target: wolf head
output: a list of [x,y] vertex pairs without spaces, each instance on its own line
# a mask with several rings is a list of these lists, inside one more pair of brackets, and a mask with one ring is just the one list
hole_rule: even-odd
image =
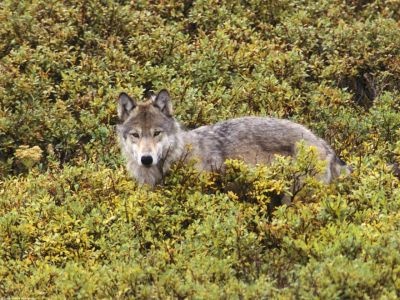
[[149,100],[145,102],[139,103],[125,93],[120,94],[118,100],[118,116],[121,122],[117,127],[123,153],[127,159],[128,163],[128,170],[140,181],[154,185],[154,183],[148,181],[158,181],[160,178],[145,179],[143,175],[153,173],[153,177],[158,177],[163,175],[156,172],[161,172],[165,169],[164,165],[168,155],[172,154],[180,144],[178,139],[179,125],[173,117],[171,101],[169,93],[165,90],[161,90],[157,95],[151,95]]

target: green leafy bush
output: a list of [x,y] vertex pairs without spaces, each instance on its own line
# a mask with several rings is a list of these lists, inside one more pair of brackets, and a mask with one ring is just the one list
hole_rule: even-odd
[[[330,0],[308,1],[126,1],[24,1],[4,0],[0,5],[0,224],[0,297],[65,298],[281,298],[397,299],[400,295],[400,181],[391,173],[389,163],[400,162],[400,57],[399,4],[395,1],[346,1]],[[151,190],[139,186],[127,176],[115,137],[116,97],[122,90],[141,98],[145,90],[167,88],[171,91],[176,117],[190,128],[242,115],[268,115],[291,119],[307,126],[326,140],[353,168],[353,173],[328,186],[321,185],[312,177],[321,167],[310,152],[303,148],[297,161],[280,158],[272,166],[251,168],[239,161],[228,161],[225,174],[200,173],[191,166],[175,166],[162,187]],[[282,195],[291,195],[293,205],[275,206]]]

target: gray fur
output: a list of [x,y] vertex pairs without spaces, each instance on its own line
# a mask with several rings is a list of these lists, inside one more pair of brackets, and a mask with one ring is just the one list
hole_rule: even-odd
[[[144,103],[135,104],[129,112],[128,118],[119,111],[127,112],[125,101],[119,101],[118,114],[122,122],[117,128],[122,152],[127,161],[127,169],[139,183],[146,184],[153,186],[161,182],[163,177],[168,171],[172,163],[182,159],[196,159],[199,170],[215,170],[223,169],[225,160],[230,158],[240,159],[249,164],[270,164],[276,154],[286,156],[296,156],[296,143],[303,141],[308,145],[316,147],[321,160],[327,161],[327,167],[325,173],[317,177],[327,184],[344,172],[348,173],[349,169],[336,155],[330,146],[322,139],[318,137],[305,127],[288,120],[262,117],[245,117],[223,121],[213,125],[205,126],[189,131],[183,130],[179,124],[172,116],[172,108],[169,93],[163,89],[157,96]],[[153,160],[152,166],[144,166],[141,161],[141,156],[151,156]]]

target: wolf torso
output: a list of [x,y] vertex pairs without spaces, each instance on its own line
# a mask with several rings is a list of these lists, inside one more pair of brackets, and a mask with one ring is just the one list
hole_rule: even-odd
[[287,120],[262,117],[243,117],[220,122],[214,125],[200,127],[196,129],[184,133],[184,144],[190,145],[191,150],[190,157],[199,161],[198,165],[201,169],[208,170],[217,170],[222,169],[225,159],[239,159],[251,165],[260,164],[268,164],[274,159],[275,155],[292,156],[296,155],[296,144],[303,140],[307,145],[316,147],[318,151],[320,159],[328,161],[328,167],[326,173],[321,179],[325,182],[329,182],[335,177],[339,176],[341,163],[329,145],[322,139],[318,137],[305,127]]

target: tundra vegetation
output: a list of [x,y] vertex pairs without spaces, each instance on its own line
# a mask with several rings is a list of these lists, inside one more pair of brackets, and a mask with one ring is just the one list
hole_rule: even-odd
[[[400,182],[390,171],[388,163],[400,162],[400,6],[398,1],[371,0],[189,1],[126,1],[122,0],[28,1],[2,0],[0,9],[0,297],[114,298],[297,299],[397,299],[400,295]],[[168,88],[172,95],[177,118],[189,128],[244,115],[272,116],[290,119],[307,126],[330,143],[339,155],[353,167],[353,174],[325,187],[310,176],[320,167],[312,150],[302,149],[296,161],[280,158],[271,166],[251,168],[238,161],[228,161],[226,175],[199,173],[191,166],[176,165],[162,187],[152,190],[140,187],[128,177],[115,139],[116,98],[124,90],[140,99],[145,90]],[[293,192],[293,205],[273,207],[276,195],[284,192]],[[295,192],[289,188],[301,176],[308,177]]]

